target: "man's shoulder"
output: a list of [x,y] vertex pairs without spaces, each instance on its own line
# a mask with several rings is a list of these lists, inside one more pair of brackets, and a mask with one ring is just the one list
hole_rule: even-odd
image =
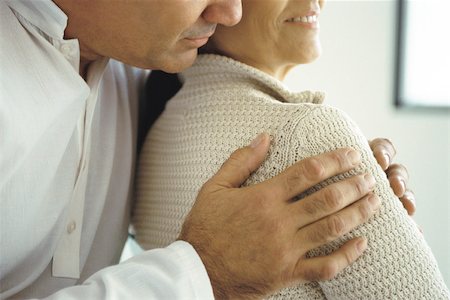
[[125,97],[129,98],[133,98],[137,99],[142,91],[150,71],[131,66],[123,63],[114,59],[110,59],[106,68],[105,73],[103,78],[104,82],[108,82],[107,87],[109,88],[114,87],[116,92],[123,93]]

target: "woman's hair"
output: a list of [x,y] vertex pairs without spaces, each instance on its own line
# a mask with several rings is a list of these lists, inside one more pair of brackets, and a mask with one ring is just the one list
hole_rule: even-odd
[[224,56],[228,56],[226,54],[219,50],[211,39],[209,39],[209,41],[203,46],[198,49],[198,54],[215,54]]
[[163,111],[168,100],[170,100],[180,89],[182,85],[181,81],[179,79],[177,74],[170,74],[157,70],[153,70],[150,74],[148,79],[140,96],[139,101],[138,126],[138,153],[139,153],[145,139],[147,133],[153,124]]
[[199,55],[202,54],[215,54],[215,52],[213,51],[209,41],[208,42],[208,43],[198,49],[198,53]]

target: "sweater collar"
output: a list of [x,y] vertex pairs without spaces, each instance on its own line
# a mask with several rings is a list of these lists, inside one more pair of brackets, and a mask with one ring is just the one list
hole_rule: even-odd
[[255,68],[230,58],[223,56],[210,54],[199,55],[193,66],[182,73],[182,80],[187,80],[196,77],[215,79],[225,78],[238,81],[252,84],[256,89],[261,90],[282,102],[291,103],[312,103],[319,104],[323,102],[324,98],[324,92],[318,92],[306,91],[296,92],[290,91],[284,83],[273,77]]

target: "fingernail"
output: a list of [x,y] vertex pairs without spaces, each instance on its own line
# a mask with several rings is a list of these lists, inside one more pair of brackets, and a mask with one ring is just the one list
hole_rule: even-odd
[[263,133],[261,134],[260,134],[251,142],[250,147],[253,148],[257,148],[260,143],[264,140],[265,134]]
[[353,165],[359,164],[361,157],[360,153],[354,150],[351,150],[346,153],[347,157]]
[[406,185],[404,181],[405,180],[400,179],[400,183],[402,188],[402,192],[403,194],[406,190]]
[[356,245],[357,247],[357,249],[360,254],[364,252],[365,249],[366,251],[367,245],[367,240],[363,238],[359,240]]
[[386,153],[384,153],[383,156],[385,160],[386,164],[386,168],[388,168],[390,164],[390,158],[388,154]]
[[369,187],[369,189],[372,189],[375,185],[376,182],[375,179],[372,174],[368,173],[366,174],[365,174],[364,178],[367,183],[368,183]]

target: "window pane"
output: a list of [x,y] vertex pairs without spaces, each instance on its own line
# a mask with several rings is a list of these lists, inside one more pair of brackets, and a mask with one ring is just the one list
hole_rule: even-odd
[[399,99],[402,104],[424,106],[450,106],[450,0],[412,0],[403,2],[401,8],[403,9],[402,14],[400,38],[401,40],[399,56],[400,61],[399,78]]

